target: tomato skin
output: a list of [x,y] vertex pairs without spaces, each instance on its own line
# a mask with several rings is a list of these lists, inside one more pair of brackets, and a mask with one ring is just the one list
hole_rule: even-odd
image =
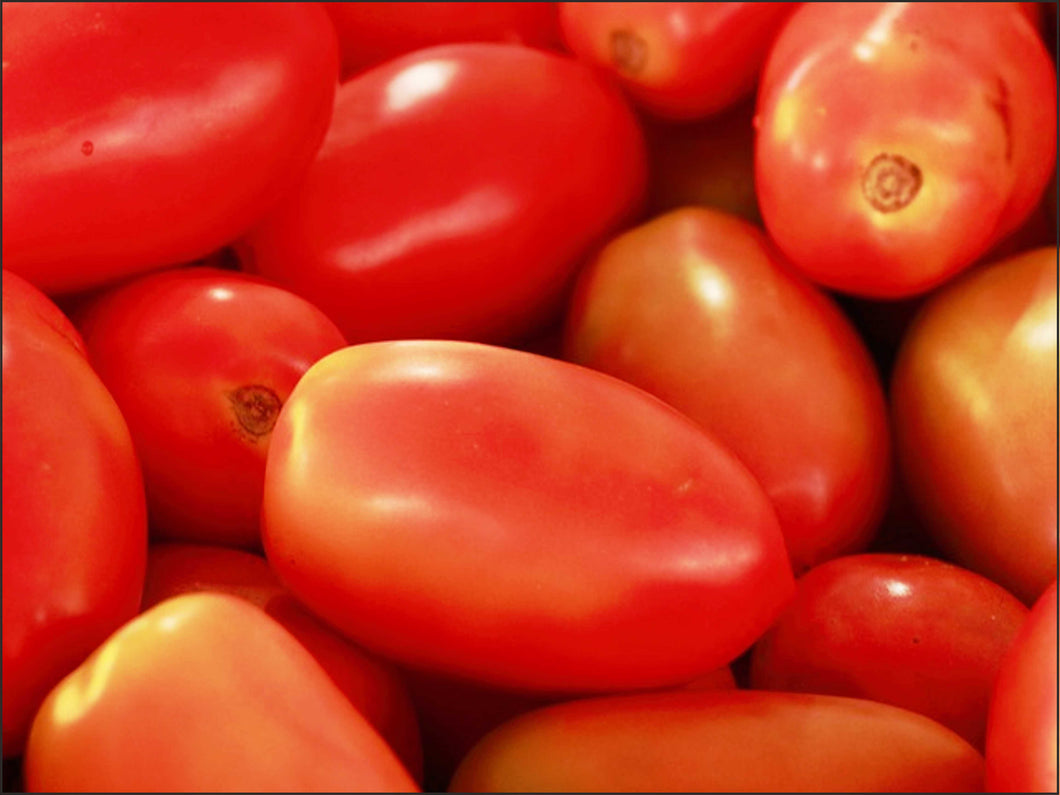
[[1057,586],[1055,580],[1035,604],[1027,621],[1003,662],[995,686],[990,706],[986,745],[986,790],[992,792],[1047,792],[1057,789],[1058,762],[1057,687]]
[[414,14],[405,6],[390,2],[329,2],[324,4],[337,31],[342,59],[343,80],[367,68],[413,51],[439,45],[462,42],[508,42],[552,49],[559,47],[557,4],[545,2],[477,2],[473,4],[454,2],[421,2],[416,4]]
[[347,698],[391,746],[416,780],[422,775],[422,755],[416,714],[402,677],[388,664],[341,638],[301,606],[284,588],[263,557],[239,550],[195,544],[164,543],[150,545],[148,556],[142,610],[146,610],[169,598],[187,593],[209,592],[231,594],[257,606],[294,636],[322,667]]
[[263,524],[266,555],[280,578],[309,608],[356,641],[402,663],[502,688],[576,692],[679,684],[730,662],[767,628],[794,585],[775,516],[759,486],[731,454],[670,407],[628,384],[588,369],[523,352],[466,342],[408,341],[356,345],[322,359],[301,379],[278,419],[267,464]]
[[1056,148],[1056,71],[1037,34],[1016,4],[861,3],[857,4],[805,4],[791,18],[777,40],[764,70],[759,95],[759,129],[756,148],[756,179],[763,220],[776,243],[806,275],[823,285],[857,295],[891,298],[926,292],[967,267],[1024,220],[1034,207],[1053,172]]
[[76,315],[94,367],[123,411],[143,466],[152,534],[161,538],[260,548],[260,512],[267,447],[274,418],[300,376],[319,358],[346,345],[344,337],[324,313],[300,297],[251,276],[209,268],[192,267],[145,275],[105,292],[80,309]]
[[2,451],[3,599],[3,753],[9,757],[20,754],[35,710],[54,684],[83,660],[107,635],[136,613],[142,587],[147,535],[142,479],[127,427],[112,397],[92,370],[69,323],[44,295],[5,272],[3,282],[3,416]]
[[489,734],[463,761],[450,786],[450,791],[516,792],[641,791],[672,792],[825,792],[980,791],[983,775],[983,758],[957,735],[921,715],[874,702],[830,696],[736,690],[717,692],[681,692],[588,699],[545,708],[515,719]]
[[614,239],[581,273],[567,319],[564,358],[621,378],[654,394],[690,417],[725,444],[759,480],[776,509],[796,573],[828,558],[865,548],[881,517],[889,487],[890,448],[886,404],[871,359],[851,325],[830,300],[794,272],[761,231],[744,221],[707,208],[685,208],[660,216]]
[[994,580],[1030,605],[1057,576],[1057,303],[1056,248],[1042,248],[976,269],[932,296],[915,319],[899,351],[891,385],[892,411],[900,469],[914,506],[942,549],[959,563]]
[[240,235],[298,179],[311,160],[326,130],[338,74],[338,55],[333,28],[319,4],[155,3],[7,3],[3,4],[3,264],[51,294],[81,290],[139,272],[201,257]]
[[351,342],[406,338],[453,338],[497,342],[532,334],[558,313],[572,273],[589,250],[640,209],[646,186],[646,154],[637,121],[616,89],[591,69],[568,58],[515,45],[481,43],[446,46],[419,51],[366,72],[339,88],[331,129],[304,183],[242,241],[243,266],[304,296],[326,311]]
[[983,749],[990,692],[1002,658],[1027,618],[1027,608],[1007,591],[984,577],[932,558],[910,555],[868,554],[835,559],[811,570],[797,581],[795,597],[753,650],[750,681],[754,689],[828,694],[871,699],[924,714],[957,732],[975,747]]
[[81,666],[52,691],[34,721],[25,758],[25,779],[30,791],[243,791],[416,791],[416,787],[390,748],[343,696],[305,649],[277,624],[245,601],[229,594],[185,594],[163,602],[119,629]]
[[662,118],[681,120],[703,118],[725,109],[753,91],[760,70],[775,37],[797,3],[571,2],[560,3],[560,23],[566,45],[580,58],[610,72],[639,106]]

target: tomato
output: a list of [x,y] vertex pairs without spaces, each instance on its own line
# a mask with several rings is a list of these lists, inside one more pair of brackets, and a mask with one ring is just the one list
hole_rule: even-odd
[[797,581],[796,595],[770,630],[758,641],[753,652],[750,682],[755,689],[830,694],[871,699],[919,712],[954,730],[979,749],[983,748],[989,697],[1002,657],[1012,643],[1026,618],[1027,609],[1020,601],[992,581],[951,564],[922,556],[871,554],[838,558],[813,569]]
[[342,59],[343,77],[347,78],[369,67],[414,51],[437,45],[461,42],[515,42],[543,48],[556,48],[560,44],[556,3],[538,2],[418,2],[414,8],[391,2],[329,2],[324,4],[337,30]]
[[986,744],[986,789],[995,792],[1015,792],[1050,791],[1056,789],[1058,771],[1057,668],[1057,586],[1055,581],[1038,600],[1020,634],[1003,661],[991,698]]
[[560,23],[566,44],[580,58],[609,71],[639,105],[659,117],[683,120],[706,117],[726,108],[753,91],[760,70],[775,37],[794,8],[796,3],[566,2],[560,4]]
[[111,632],[136,613],[143,582],[147,538],[143,483],[128,429],[114,401],[88,363],[76,332],[57,307],[31,285],[5,271],[3,277],[3,416],[2,451],[3,599],[3,755],[19,755],[35,710],[52,686],[84,659]]
[[463,761],[451,782],[450,791],[521,792],[636,791],[675,792],[827,792],[980,791],[983,775],[983,758],[956,734],[923,716],[881,703],[832,696],[744,691],[681,692],[588,699],[545,708],[509,721],[482,740]]
[[47,292],[73,292],[138,272],[202,257],[241,234],[295,182],[310,162],[327,128],[338,72],[337,44],[328,16],[315,4],[167,3],[3,3],[3,264]]
[[262,557],[238,550],[202,545],[165,543],[152,545],[149,549],[142,606],[145,610],[173,596],[204,591],[231,594],[254,604],[279,623],[309,651],[347,698],[391,746],[414,778],[421,777],[422,755],[416,714],[402,676],[388,664],[343,639],[308,612],[288,593]]
[[50,693],[34,721],[25,757],[25,779],[29,791],[161,792],[166,791],[352,791],[409,792],[417,788],[389,747],[345,698],[304,648],[258,608],[228,594],[186,594],[163,602],[122,627]]
[[582,692],[679,684],[731,661],[765,630],[794,586],[775,515],[757,483],[731,454],[675,410],[628,384],[585,368],[528,353],[467,342],[410,341],[363,344],[328,355],[307,372],[280,413],[267,461],[262,537],[269,562],[294,594],[316,613],[359,643],[406,664],[491,685],[528,690]]
[[745,221],[705,208],[686,208],[660,216],[612,241],[582,273],[568,317],[565,358],[624,379],[662,398],[718,437],[756,476],[775,507],[796,572],[844,552],[865,548],[880,518],[887,495],[890,455],[885,401],[872,362],[852,327],[830,300],[795,274],[762,232]]
[[869,297],[899,297],[927,291],[973,263],[993,244],[1020,225],[1034,207],[1053,172],[1056,154],[1056,70],[1038,35],[1016,4],[870,3],[806,4],[794,13],[776,41],[761,79],[756,155],[756,181],[763,220],[776,243],[806,275],[828,287]]
[[1030,605],[1057,576],[1057,248],[1042,248],[974,270],[933,296],[914,321],[900,349],[891,384],[892,408],[898,457],[907,489],[916,508],[941,547],[959,563],[993,579]]
[[273,422],[292,388],[313,362],[347,344],[340,331],[321,311],[300,297],[250,276],[209,268],[184,268],[146,275],[105,292],[78,310],[77,317],[93,365],[124,413],[143,468],[152,530],[158,537],[260,548],[260,513],[266,455]]
[[642,201],[646,183],[644,143],[635,119],[617,91],[592,70],[571,59],[515,45],[465,44],[423,50],[378,67],[344,84],[338,92],[332,126],[306,181],[243,240],[244,266],[309,299],[330,315],[351,342],[413,337],[505,341],[537,330],[561,310],[564,291],[582,257],[634,213]]

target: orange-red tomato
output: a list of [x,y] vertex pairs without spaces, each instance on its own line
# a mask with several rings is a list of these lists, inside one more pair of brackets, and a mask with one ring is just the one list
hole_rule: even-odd
[[1030,605],[1057,576],[1057,248],[1043,248],[975,269],[934,295],[914,321],[900,350],[890,389],[899,462],[911,499],[940,546],[958,562],[995,580]]
[[160,604],[123,626],[50,693],[33,723],[25,758],[25,781],[30,791],[160,792],[235,791],[342,791],[411,792],[417,787],[387,744],[351,705],[305,649],[261,610],[232,595],[203,593],[181,595]]

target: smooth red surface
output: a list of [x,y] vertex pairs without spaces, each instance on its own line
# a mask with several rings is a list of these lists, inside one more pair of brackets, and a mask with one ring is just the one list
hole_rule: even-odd
[[602,76],[572,59],[515,45],[462,44],[419,51],[366,72],[340,87],[330,131],[304,183],[245,238],[240,250],[246,267],[304,296],[326,311],[352,343],[399,338],[456,338],[505,342],[539,330],[558,314],[572,273],[593,246],[630,219],[645,198],[646,158],[640,127],[618,91]]
[[317,3],[3,3],[3,265],[50,293],[73,292],[135,273],[202,257],[240,235],[299,178],[311,161],[327,127],[338,75],[338,55],[333,26]]
[[637,104],[659,117],[681,120],[703,118],[725,109],[752,91],[774,39],[798,3],[724,2],[565,2],[560,4],[560,23],[566,44],[578,57],[610,72]]
[[118,407],[86,360],[79,339],[67,320],[44,295],[5,271],[3,282],[3,416],[2,451],[3,599],[3,751],[6,757],[21,753],[33,714],[49,690],[122,623],[136,614],[142,589],[147,536],[143,483],[129,433]]
[[143,466],[152,534],[161,538],[260,548],[260,515],[266,456],[274,418],[297,381],[315,361],[347,344],[340,331],[321,311],[301,297],[252,276],[198,266],[146,275],[103,293],[79,309],[75,318],[84,336],[91,362],[123,411]]
[[1030,605],[1057,576],[1057,248],[1042,248],[976,269],[934,295],[917,316],[903,341],[891,383],[892,411],[901,470],[913,504],[942,549],[960,563],[996,581]]
[[884,397],[871,360],[856,332],[830,299],[796,274],[761,231],[743,220],[706,208],[686,208],[660,216],[614,239],[581,273],[568,316],[564,349],[565,358],[619,377],[652,393],[689,416],[731,450],[757,478],[774,505],[796,573],[839,554],[865,549],[882,514],[889,486],[890,445]]
[[619,791],[688,792],[973,792],[982,789],[983,758],[956,734],[923,716],[876,702],[830,696],[744,691],[678,692],[581,700],[547,708],[520,717],[495,730],[474,748],[453,777],[451,792],[596,792]]
[[984,745],[988,702],[1001,661],[1025,621],[1028,609],[1006,590],[980,575],[932,558],[913,555],[872,554],[843,557],[818,566],[797,581],[795,597],[753,650],[750,681],[754,689],[828,694],[866,698],[920,712],[952,729],[981,750]]
[[1040,597],[1022,630],[1002,664],[991,700],[986,745],[986,790],[994,792],[1047,792],[1056,790],[1058,785],[1058,701],[1057,680],[1058,630],[1057,587],[1055,581]]
[[226,594],[186,594],[163,602],[124,626],[51,693],[34,721],[25,759],[25,780],[29,791],[248,792],[342,791],[411,792],[417,787],[382,738],[349,703],[308,652],[278,624],[242,599]]
[[1038,34],[1015,3],[808,3],[794,13],[778,38],[764,70],[759,93],[756,180],[763,220],[778,245],[807,276],[829,287],[859,295],[890,298],[925,292],[965,269],[1029,215],[1053,172],[1056,154],[1056,69]]
[[263,537],[269,562],[295,595],[320,616],[366,647],[413,666],[508,688],[577,692],[680,684],[730,662],[763,632],[792,591],[792,576],[775,516],[759,486],[731,454],[676,411],[641,390],[592,370],[523,352],[466,342],[412,341],[357,345],[326,357],[302,378],[277,420],[266,473]]

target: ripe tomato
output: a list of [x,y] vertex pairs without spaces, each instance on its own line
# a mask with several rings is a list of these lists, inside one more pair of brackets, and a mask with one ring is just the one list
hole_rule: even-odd
[[443,44],[463,42],[510,42],[545,48],[556,48],[560,44],[556,2],[419,2],[413,7],[391,2],[329,2],[324,4],[336,28],[342,59],[343,78],[348,78],[366,68],[417,50]]
[[411,337],[438,337],[505,341],[536,330],[558,312],[572,272],[589,250],[631,216],[643,199],[646,181],[644,143],[635,119],[617,91],[591,69],[571,59],[515,45],[465,44],[424,50],[385,64],[343,84],[338,93],[332,126],[306,181],[245,238],[242,253],[247,267],[311,300],[329,314],[352,342]]
[[1056,789],[1058,770],[1057,676],[1058,634],[1057,586],[1055,581],[1038,600],[1021,632],[1002,663],[991,699],[986,744],[986,789],[995,792],[1048,792]]
[[337,43],[327,15],[314,3],[3,3],[3,264],[48,292],[72,292],[152,268],[196,259],[237,237],[283,194],[308,166],[326,130],[338,75]]
[[20,753],[35,710],[50,689],[122,623],[136,614],[143,582],[147,536],[142,478],[127,428],[117,406],[89,364],[76,333],[56,306],[32,286],[6,271],[3,275],[2,502],[3,754],[10,757]]
[[33,723],[25,758],[25,781],[30,791],[160,792],[231,791],[349,791],[410,792],[417,788],[387,744],[348,702],[306,650],[280,626],[256,608],[229,594],[186,594],[163,602],[122,627],[50,693]]
[[659,117],[684,120],[705,117],[724,109],[753,91],[759,72],[776,35],[797,3],[683,2],[565,2],[560,4],[560,24],[566,44],[578,57],[611,72],[637,104]]
[[983,747],[990,694],[1002,658],[1020,630],[1028,609],[1007,591],[984,577],[932,558],[903,555],[871,554],[843,557],[814,568],[797,581],[796,594],[779,619],[757,643],[753,652],[750,680],[755,689],[819,693],[866,698],[919,712],[954,730],[979,749]]
[[974,270],[935,294],[915,319],[898,354],[891,389],[896,446],[906,487],[925,524],[945,551],[962,564],[993,579],[1030,605],[1057,576],[1057,248],[1042,248]]
[[682,415],[641,390],[595,371],[532,354],[467,342],[413,341],[357,345],[323,358],[302,378],[279,416],[269,453],[263,513],[265,551],[275,571],[301,601],[354,640],[406,664],[502,687],[581,692],[678,684],[730,662],[765,630],[794,586],[774,513],[759,486],[733,456]]
[[1037,33],[1015,3],[808,3],[795,12],[777,40],[764,70],[759,96],[759,131],[756,150],[758,196],[765,224],[778,245],[806,275],[829,287],[865,296],[896,297],[927,291],[974,262],[993,244],[1018,226],[1033,208],[1053,172],[1056,153],[1056,70]]
[[613,240],[582,273],[568,317],[565,358],[622,378],[658,396],[716,435],[756,476],[775,507],[796,572],[839,554],[865,548],[882,513],[887,495],[890,454],[885,401],[872,362],[853,328],[830,300],[794,273],[761,231],[746,222],[706,208],[689,208],[665,214]]
[[185,268],[147,275],[100,294],[75,314],[94,367],[115,398],[126,419],[143,468],[152,533],[165,538],[260,548],[260,514],[266,454],[274,420],[295,383],[314,361],[347,344],[340,331],[317,307],[281,288],[246,275],[209,268]]
[[875,702],[831,696],[735,690],[719,692],[675,692],[579,700],[541,709],[504,724],[481,741],[464,760],[450,784],[453,792],[515,792],[644,791],[667,792],[868,792],[979,792],[983,777],[983,758],[959,736],[922,715]]

